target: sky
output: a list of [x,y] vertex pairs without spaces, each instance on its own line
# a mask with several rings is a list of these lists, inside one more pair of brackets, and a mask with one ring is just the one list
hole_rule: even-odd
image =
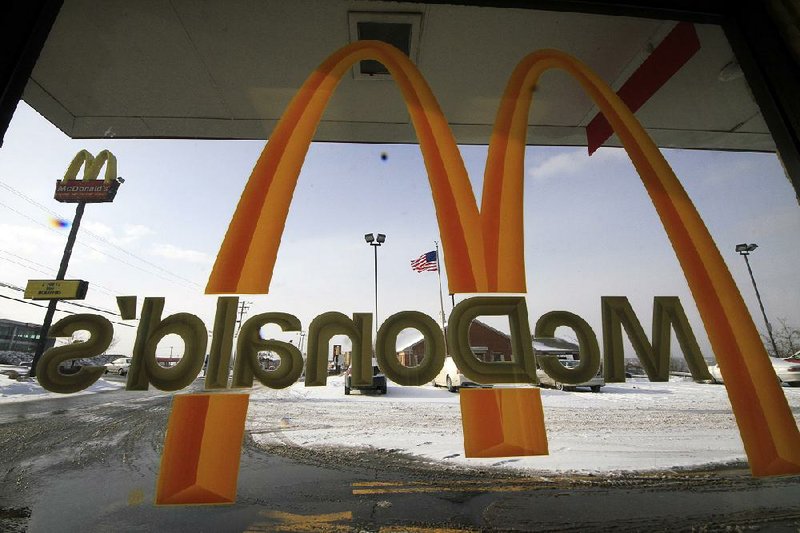
[[[52,227],[53,216],[71,220],[76,205],[55,202],[53,189],[77,151],[84,148],[95,154],[107,148],[117,156],[119,173],[125,180],[112,204],[88,204],[66,278],[90,281],[86,304],[117,313],[115,295],[133,295],[166,297],[166,313],[193,312],[212,330],[216,296],[204,295],[205,283],[242,189],[265,142],[261,141],[70,139],[21,101],[0,149],[0,283],[24,287],[28,279],[54,278],[69,230]],[[439,281],[436,273],[411,271],[410,261],[431,250],[440,237],[421,153],[417,145],[364,145],[316,143],[311,146],[291,206],[269,294],[244,296],[250,314],[282,310],[298,316],[305,330],[312,319],[325,311],[374,312],[373,249],[364,242],[364,233],[385,233],[388,240],[378,251],[379,321],[402,310],[419,310],[439,320]],[[601,341],[600,297],[627,296],[649,335],[653,296],[679,296],[706,358],[713,358],[702,324],[666,234],[624,150],[605,147],[589,158],[584,147],[529,147],[526,151],[525,248],[530,324],[547,311],[568,310],[587,320]],[[765,329],[743,258],[733,251],[737,243],[758,243],[750,260],[769,320],[800,326],[800,248],[800,213],[795,195],[776,154],[760,153],[667,150],[663,152],[703,217],[741,291],[758,328]],[[487,147],[460,147],[479,204]],[[0,317],[41,324],[44,309],[0,297]],[[116,322],[114,353],[131,353],[136,328],[123,326],[120,319],[105,315]],[[179,339],[169,336],[159,344],[159,356],[181,351]],[[0,285],[0,295],[21,299],[22,293]],[[445,313],[451,309],[443,263]],[[508,331],[502,319],[488,319],[492,325]],[[81,312],[80,308],[61,303],[59,309]],[[297,334],[279,336],[297,342]],[[468,295],[455,295],[456,303]]]

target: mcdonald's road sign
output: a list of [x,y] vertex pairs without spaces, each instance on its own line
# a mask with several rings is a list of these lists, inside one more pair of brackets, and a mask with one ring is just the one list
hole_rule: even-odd
[[42,300],[81,300],[85,298],[88,288],[89,282],[82,280],[29,280],[24,293],[25,299]]
[[[101,151],[96,158],[85,150],[81,150],[71,162],[63,179],[56,181],[56,188],[54,197],[57,201],[67,203],[90,203],[113,202],[120,184],[125,180],[116,176],[117,170],[117,165],[115,156],[106,150]],[[105,178],[101,180],[96,178],[104,164],[106,168]],[[81,180],[76,179],[78,171],[85,163],[84,174]]]

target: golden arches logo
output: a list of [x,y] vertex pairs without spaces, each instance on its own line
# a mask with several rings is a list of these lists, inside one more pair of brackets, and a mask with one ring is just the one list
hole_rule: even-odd
[[82,149],[76,154],[68,167],[63,180],[65,182],[76,180],[79,171],[85,162],[84,172],[82,180],[87,181],[92,181],[96,180],[102,167],[105,163],[106,168],[104,181],[107,185],[113,182],[117,179],[117,161],[115,156],[107,150],[102,150],[95,158],[89,151]]
[[536,83],[543,72],[556,67],[572,75],[600,108],[634,164],[664,226],[696,302],[721,369],[753,473],[757,475],[800,473],[800,435],[785,397],[779,387],[760,337],[738,290],[704,222],[662,154],[630,110],[604,81],[578,60],[557,50],[542,50],[525,57],[514,70],[501,101],[489,147],[480,212],[477,207],[467,173],[449,126],[432,92],[419,71],[399,50],[380,42],[360,41],[337,50],[312,73],[288,106],[254,168],[229,227],[207,285],[206,293],[267,293],[291,200],[304,158],[327,103],[343,75],[357,61],[374,58],[387,66],[407,105],[421,148],[436,209],[451,293],[498,292],[526,292],[523,227],[524,151],[528,116]]

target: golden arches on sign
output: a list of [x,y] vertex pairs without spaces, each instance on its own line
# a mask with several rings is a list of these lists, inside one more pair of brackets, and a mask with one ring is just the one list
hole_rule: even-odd
[[451,293],[521,293],[526,291],[523,226],[524,155],[528,118],[534,88],[541,74],[554,67],[572,75],[603,112],[637,170],[666,231],[694,297],[719,363],[754,475],[800,473],[800,435],[755,326],[737,288],[705,224],[666,160],[633,114],[609,86],[580,61],[558,50],[541,50],[526,56],[516,67],[506,87],[495,122],[486,165],[481,211],[477,205],[462,159],[446,119],[424,77],[401,51],[378,41],[358,41],[335,52],[312,73],[290,103],[255,166],[224,239],[205,292],[210,293],[267,293],[291,200],[304,159],[323,112],[340,79],[356,61],[376,59],[386,66],[403,95],[420,143],[437,214]]
[[64,182],[75,180],[81,167],[85,164],[82,180],[89,181],[96,180],[104,163],[106,167],[104,180],[107,185],[117,179],[117,161],[115,156],[107,150],[102,150],[96,157],[86,150],[82,148],[74,157],[70,163],[63,179]]

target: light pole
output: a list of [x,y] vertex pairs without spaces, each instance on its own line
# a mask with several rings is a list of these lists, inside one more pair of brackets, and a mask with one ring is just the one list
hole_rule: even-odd
[[378,287],[377,264],[377,249],[386,241],[386,235],[378,233],[376,236],[370,233],[364,235],[365,240],[374,250],[374,274],[375,296],[375,314],[374,319],[376,340],[377,340],[378,320]]
[[744,257],[748,270],[757,298],[766,326],[769,337],[774,351],[775,357],[779,356],[778,350],[773,335],[772,328],[768,320],[753,274],[748,258],[748,255],[756,249],[758,245],[754,243],[749,244],[745,243],[735,245],[735,251]]

